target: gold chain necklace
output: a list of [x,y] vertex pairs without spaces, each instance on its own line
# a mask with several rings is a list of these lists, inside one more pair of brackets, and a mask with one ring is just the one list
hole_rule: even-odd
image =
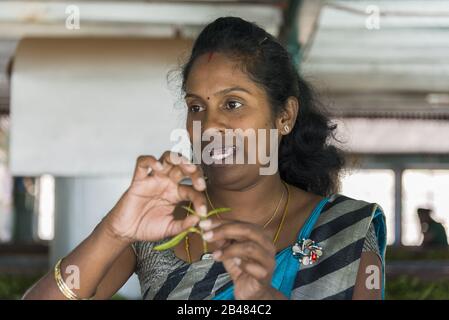
[[[286,188],[287,192],[287,200],[283,214],[274,238],[273,241],[273,245],[277,242],[279,235],[284,223],[286,215],[287,215],[290,198],[290,192],[288,184],[283,181],[282,181]],[[190,251],[189,238],[187,235],[185,238],[185,248],[187,255],[189,263],[193,263],[192,262]],[[266,223],[264,224],[263,229],[272,221],[274,217],[277,212],[281,202],[283,198],[284,192],[283,192],[280,200],[278,204],[274,213]],[[213,210],[214,208],[207,193],[207,188],[206,190],[206,194],[208,201],[212,208]],[[190,208],[191,207],[191,203],[190,202],[189,207]],[[202,255],[207,254],[206,252]]]
[[[281,204],[285,193],[285,189],[284,188],[281,197],[278,202],[276,207],[275,210],[272,215],[268,220],[263,226],[263,230],[264,229],[269,225],[276,215]],[[207,188],[205,191],[208,202],[212,209],[215,210],[215,208],[211,201],[207,191]],[[217,215],[220,220],[221,220],[221,217],[218,213]],[[288,190],[288,187],[287,188]]]

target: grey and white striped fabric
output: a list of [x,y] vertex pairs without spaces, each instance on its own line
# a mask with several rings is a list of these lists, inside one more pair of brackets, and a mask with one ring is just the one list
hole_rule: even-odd
[[[374,212],[382,209],[376,204],[355,200],[338,194],[331,197],[329,201],[323,208],[319,218],[309,237],[323,247],[323,256],[314,265],[302,266],[297,273],[293,291],[290,298],[299,300],[310,299],[351,299],[360,261],[361,253],[365,251],[372,251],[380,256],[383,264],[384,253],[379,247],[379,242],[372,221]],[[140,281],[142,299],[177,299],[184,300],[191,299],[195,300],[210,299],[217,293],[232,283],[222,264],[211,260],[200,261],[189,264],[176,257],[173,252],[169,250],[160,252],[151,249],[156,245],[166,240],[158,242],[137,242],[133,244],[137,259],[136,273]],[[385,236],[385,230],[382,231],[381,236]]]

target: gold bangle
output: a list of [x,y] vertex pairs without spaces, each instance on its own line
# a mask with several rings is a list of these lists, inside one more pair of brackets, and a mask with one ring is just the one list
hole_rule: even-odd
[[86,299],[80,298],[70,289],[62,278],[60,264],[61,266],[62,259],[60,259],[56,264],[54,270],[54,277],[57,285],[60,291],[67,299],[72,300],[89,300],[93,299],[94,296],[91,297]]

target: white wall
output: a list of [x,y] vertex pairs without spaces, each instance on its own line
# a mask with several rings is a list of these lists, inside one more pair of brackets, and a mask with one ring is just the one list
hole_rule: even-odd
[[174,108],[176,90],[170,91],[167,85],[167,73],[179,67],[178,59],[187,55],[190,42],[177,40],[63,39],[25,39],[18,46],[12,83],[11,108],[11,171],[17,175],[37,175],[48,173],[57,176],[79,176],[127,174],[133,166],[135,157],[143,153],[161,153],[170,145],[169,134],[174,127],[183,127],[183,112]]

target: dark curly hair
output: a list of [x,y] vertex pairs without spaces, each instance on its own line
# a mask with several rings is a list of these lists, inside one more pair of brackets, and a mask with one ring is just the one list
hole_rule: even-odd
[[339,187],[339,174],[344,165],[344,154],[335,144],[330,143],[336,141],[334,134],[336,127],[325,113],[312,88],[298,73],[287,50],[271,35],[255,24],[236,17],[225,17],[217,19],[205,27],[199,35],[194,44],[190,57],[182,70],[182,89],[185,90],[185,84],[193,64],[198,57],[209,52],[220,52],[235,58],[250,78],[264,88],[268,95],[273,115],[277,115],[284,110],[288,98],[292,96],[297,98],[300,106],[296,122],[291,133],[282,138],[279,149],[279,170],[281,178],[288,183],[307,191],[324,196],[337,192]]

